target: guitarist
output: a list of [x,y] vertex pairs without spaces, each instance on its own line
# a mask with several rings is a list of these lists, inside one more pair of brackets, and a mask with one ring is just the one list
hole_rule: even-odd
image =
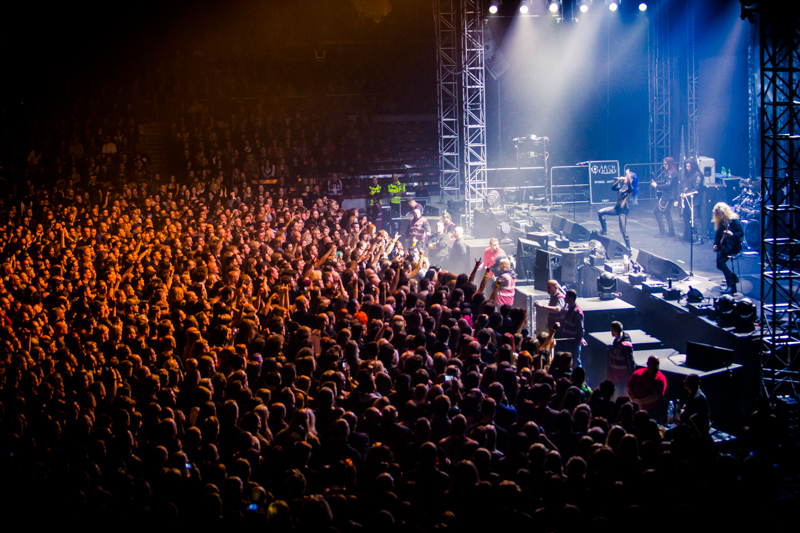
[[735,294],[738,277],[727,267],[727,261],[730,256],[737,254],[742,250],[741,242],[743,235],[743,229],[738,216],[725,202],[718,202],[713,209],[713,220],[716,233],[713,250],[718,253],[716,266],[724,274],[727,287],[722,294]]
[[[658,183],[654,180],[651,180],[651,186],[656,190],[658,199],[657,205],[654,211],[654,215],[659,227],[659,233],[656,238],[675,237],[674,227],[674,223],[672,215],[672,208],[678,206],[679,175],[676,167],[675,160],[671,157],[667,157],[663,159],[664,169],[664,183]],[[664,224],[662,218],[666,218],[668,230],[668,233],[664,233]]]

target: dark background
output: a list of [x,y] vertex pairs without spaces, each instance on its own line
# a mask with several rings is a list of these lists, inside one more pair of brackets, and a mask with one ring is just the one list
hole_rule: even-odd
[[[362,17],[349,0],[243,1],[212,2],[183,0],[160,2],[147,0],[134,3],[6,3],[0,12],[2,57],[5,82],[0,90],[4,142],[36,142],[35,121],[58,110],[67,115],[75,101],[110,83],[118,94],[95,95],[111,102],[121,94],[134,101],[147,99],[148,85],[134,85],[154,64],[195,59],[235,75],[236,69],[263,70],[268,80],[270,68],[290,69],[297,79],[296,92],[304,92],[304,81],[323,76],[348,81],[356,77],[373,93],[392,102],[385,109],[401,113],[436,113],[436,54],[432,0],[391,0],[391,10],[378,22]],[[496,82],[487,74],[487,125],[489,166],[515,165],[513,137],[533,134],[550,137],[550,165],[570,164],[590,159],[619,159],[622,164],[648,162],[647,13],[641,15],[632,0],[624,1],[618,13],[611,13],[597,0],[587,16],[574,11],[580,22],[570,21],[570,2],[565,2],[567,17],[558,24],[536,1],[542,17],[520,21],[515,15],[517,2],[506,2],[499,17],[492,17],[488,24],[512,67]],[[738,175],[747,175],[747,41],[750,23],[739,19],[739,2],[730,0],[696,1],[696,59],[700,73],[698,92],[700,155],[711,156]],[[669,1],[673,63],[672,122],[674,157],[679,156],[680,127],[686,124],[685,0]],[[314,50],[326,51],[326,61],[316,62]]]

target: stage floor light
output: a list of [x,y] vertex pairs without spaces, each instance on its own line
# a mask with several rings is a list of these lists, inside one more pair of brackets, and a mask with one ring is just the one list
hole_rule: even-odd
[[608,5],[609,8],[612,12],[617,11],[618,7],[618,2],[614,1],[610,1]]
[[643,2],[639,4],[639,11],[643,12],[647,10],[647,4],[644,2]]

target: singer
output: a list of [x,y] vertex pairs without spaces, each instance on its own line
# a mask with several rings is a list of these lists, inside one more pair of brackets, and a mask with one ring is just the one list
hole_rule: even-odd
[[638,176],[627,168],[624,176],[618,178],[611,190],[618,191],[618,199],[616,205],[599,210],[597,214],[601,224],[601,235],[607,235],[607,227],[605,219],[606,216],[618,216],[620,229],[625,242],[626,247],[631,251],[631,246],[629,237],[626,231],[626,222],[629,211],[629,206],[631,202],[635,203],[638,196]]

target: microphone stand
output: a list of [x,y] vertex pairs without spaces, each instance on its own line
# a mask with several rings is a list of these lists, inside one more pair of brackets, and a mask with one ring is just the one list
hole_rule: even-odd
[[573,222],[576,222],[576,180],[573,176],[572,183],[572,188],[573,196],[572,194],[573,202]]
[[692,195],[688,195],[688,199],[690,210],[691,233],[690,246],[690,276],[694,277],[693,276],[693,258],[694,236],[694,227],[695,223],[694,218],[694,211],[693,202],[694,194],[690,194]]

